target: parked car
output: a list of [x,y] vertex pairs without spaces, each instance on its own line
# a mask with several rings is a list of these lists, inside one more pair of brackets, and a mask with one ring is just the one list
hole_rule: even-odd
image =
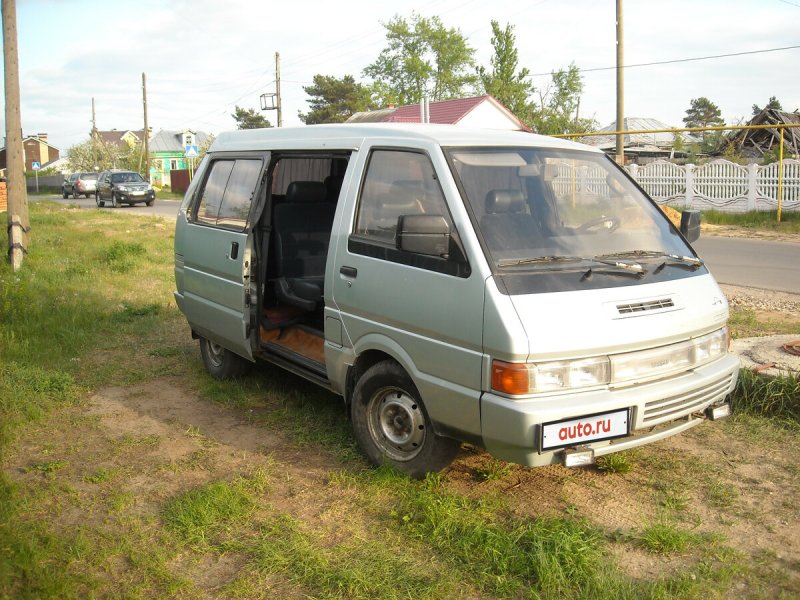
[[98,176],[98,172],[76,172],[65,178],[62,187],[62,196],[66,199],[71,195],[76,199],[81,195],[87,198],[95,193]]
[[660,440],[730,413],[729,396],[736,384],[740,360],[729,351],[728,305],[722,290],[690,245],[700,234],[699,212],[684,211],[679,229],[609,156],[585,145],[536,135],[441,126],[317,125],[223,133],[217,137],[192,181],[177,216],[175,239],[176,302],[188,321],[209,374],[218,378],[238,376],[258,357],[342,395],[360,448],[373,464],[387,463],[417,478],[448,465],[464,441],[484,447],[497,458],[530,466],[557,464],[573,467],[592,463],[598,457]]
[[148,206],[152,206],[155,199],[155,192],[151,184],[145,180],[137,171],[109,170],[99,174],[95,195],[97,207],[104,207],[107,200],[115,208],[121,204],[132,205],[138,203],[144,203]]

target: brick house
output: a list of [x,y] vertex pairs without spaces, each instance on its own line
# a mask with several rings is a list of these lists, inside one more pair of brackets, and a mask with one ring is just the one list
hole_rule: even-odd
[[[28,136],[23,138],[23,154],[26,173],[32,171],[32,166],[33,162],[38,162],[43,169],[50,163],[54,162],[60,158],[60,150],[48,143],[48,134],[44,133],[40,133],[34,136]],[[4,145],[0,150],[0,176],[5,176],[6,172],[6,149]]]

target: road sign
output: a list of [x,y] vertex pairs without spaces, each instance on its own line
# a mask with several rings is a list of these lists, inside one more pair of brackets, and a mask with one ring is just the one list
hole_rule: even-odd
[[40,162],[36,161],[33,161],[32,164],[32,169],[33,171],[37,171],[41,169],[41,165]]
[[185,156],[189,158],[193,158],[198,156],[199,154],[197,145],[187,145],[185,148]]

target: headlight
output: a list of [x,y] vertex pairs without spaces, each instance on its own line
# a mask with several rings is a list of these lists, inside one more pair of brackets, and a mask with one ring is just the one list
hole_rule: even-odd
[[123,191],[125,192],[129,191],[128,187],[123,185],[120,185],[116,187],[119,191]]
[[571,360],[534,363],[510,363],[498,360],[492,361],[492,390],[509,395],[526,395],[645,380],[671,373],[686,371],[717,359],[728,352],[729,339],[728,328],[724,328],[691,340],[661,347],[620,354]]
[[538,393],[601,385],[609,383],[610,363],[608,357],[594,357],[580,360],[523,364],[506,362],[495,360],[492,365],[492,388],[503,393],[514,395]]

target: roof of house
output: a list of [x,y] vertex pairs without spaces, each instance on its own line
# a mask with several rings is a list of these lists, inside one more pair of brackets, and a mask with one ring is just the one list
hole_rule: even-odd
[[[669,148],[674,145],[676,133],[647,133],[625,134],[624,139],[625,148],[648,146],[660,148]],[[632,131],[670,129],[676,128],[653,118],[625,117],[623,130]],[[604,149],[616,147],[616,136],[612,135],[604,136],[591,136],[584,138],[585,143]],[[685,143],[699,143],[701,139],[687,133],[680,133]],[[602,132],[617,132],[617,125],[615,121],[597,131]]]
[[[496,99],[489,95],[429,102],[430,123],[441,124],[457,124],[478,106],[487,102],[493,105],[510,119],[518,124],[520,130],[529,130],[515,115]],[[416,103],[393,108],[388,108],[372,111],[355,113],[346,121],[350,123],[376,123],[380,122],[389,123],[421,123],[420,104]]]
[[[753,130],[739,130],[733,135],[723,140],[720,146],[715,153],[721,153],[727,146],[732,145],[745,154],[755,156],[762,156],[780,142],[780,137],[776,128]],[[800,124],[800,112],[788,112],[766,108],[752,118],[748,125]],[[783,135],[784,139],[784,154],[800,154],[800,128],[786,128]]]
[[98,137],[103,143],[119,145],[125,143],[123,138],[128,134],[131,134],[136,137],[140,141],[144,139],[144,130],[120,130],[114,129],[112,130],[107,130],[103,131],[99,130],[96,132]]
[[[183,144],[183,137],[184,131],[160,130],[152,136],[149,142],[149,148],[151,152],[178,152],[182,153],[186,150]],[[204,146],[210,134],[200,131],[192,131],[195,136],[195,141],[198,146]]]

